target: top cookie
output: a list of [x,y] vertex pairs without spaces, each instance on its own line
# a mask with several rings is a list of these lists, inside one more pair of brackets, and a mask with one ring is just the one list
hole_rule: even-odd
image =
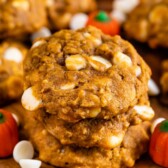
[[155,48],[159,46],[166,47],[168,47],[168,41],[167,43],[168,35],[168,0],[155,0],[151,1],[147,0],[142,0],[142,3],[130,13],[126,22],[124,25],[124,29],[128,37],[135,39],[141,42],[146,42],[151,46],[149,47]]
[[1,0],[0,3],[0,38],[13,37],[19,38],[23,38],[22,35],[26,35],[26,34],[35,32],[37,30],[46,24],[46,20],[45,1],[43,0],[17,0],[3,1]]
[[[25,88],[26,89],[22,97],[22,103],[25,108],[29,110],[34,110],[38,108],[42,108],[48,113],[57,115],[57,117],[70,122],[76,122],[82,119],[89,118],[99,118],[108,119],[120,113],[127,112],[129,108],[142,101],[142,100],[147,93],[147,84],[151,73],[149,68],[129,42],[125,41],[118,36],[112,37],[104,34],[99,30],[93,27],[88,27],[77,31],[65,30],[60,31],[47,38],[40,39],[34,43],[24,63],[25,79],[26,83]],[[27,96],[31,97],[31,102],[27,100]]]

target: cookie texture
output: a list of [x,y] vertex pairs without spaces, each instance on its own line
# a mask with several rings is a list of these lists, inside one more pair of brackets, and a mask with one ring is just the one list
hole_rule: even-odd
[[20,97],[23,92],[23,61],[26,55],[28,49],[25,46],[18,42],[10,41],[5,41],[0,44],[0,105],[2,105],[12,100],[20,98]]
[[117,36],[112,37],[104,34],[99,30],[93,27],[88,27],[77,31],[69,30],[62,30],[47,38],[42,38],[35,41],[28,54],[24,62],[25,82],[25,90],[22,97],[22,106],[28,110],[25,119],[25,123],[24,127],[35,147],[39,153],[39,158],[44,161],[59,167],[87,168],[92,167],[103,168],[107,167],[116,168],[133,166],[135,162],[147,149],[149,137],[150,120],[154,117],[154,112],[150,106],[147,94],[148,89],[147,85],[150,78],[151,72],[149,68],[130,43]]
[[125,32],[128,37],[136,40],[142,42],[147,42],[151,48],[155,48],[159,46],[168,48],[166,47],[168,47],[167,37],[168,39],[168,0],[155,0],[153,1],[143,0],[141,4],[134,9],[129,15],[126,22],[125,21],[124,28]]
[[45,1],[43,0],[15,0],[5,1],[1,0],[0,5],[0,36],[1,40],[3,38],[14,37],[20,39],[27,35],[36,31],[40,28],[46,24],[46,18]]
[[46,0],[47,12],[49,21],[52,28],[53,29],[59,29],[68,28],[69,26],[70,21],[73,15],[77,13],[88,13],[92,11],[96,10],[97,5],[95,0],[59,0]]

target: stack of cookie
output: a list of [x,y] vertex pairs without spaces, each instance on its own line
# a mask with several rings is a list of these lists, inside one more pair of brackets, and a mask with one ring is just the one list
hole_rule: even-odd
[[103,168],[109,168],[130,167],[134,165],[135,161],[140,155],[146,151],[149,139],[149,133],[150,121],[153,117],[154,113],[149,103],[147,93],[148,88],[147,84],[151,74],[150,69],[129,42],[125,41],[118,36],[112,37],[104,34],[96,28],[88,27],[77,31],[65,30],[60,31],[47,38],[42,38],[35,42],[31,48],[24,62],[25,82],[25,90],[22,96],[22,105],[28,110],[25,116],[25,128],[32,142],[39,153],[39,158],[43,161],[59,167],[88,168],[92,167]]

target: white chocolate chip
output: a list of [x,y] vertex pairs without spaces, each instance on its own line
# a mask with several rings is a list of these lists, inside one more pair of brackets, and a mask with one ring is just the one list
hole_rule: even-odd
[[101,108],[97,107],[98,108],[94,108],[89,111],[89,114],[91,118],[95,118],[101,111]]
[[159,118],[155,120],[154,121],[151,126],[151,133],[153,133],[155,129],[156,126],[163,121],[167,119],[164,118]]
[[85,32],[83,33],[84,37],[88,38],[91,37],[91,34],[87,32]]
[[153,81],[155,80],[150,79],[148,82],[148,94],[151,96],[156,96],[160,94],[160,92],[159,88],[155,82]]
[[73,15],[70,21],[70,27],[72,30],[81,29],[79,28],[84,28],[86,24],[86,23],[88,20],[88,15],[87,15],[83,13],[78,13],[74,15]]
[[20,122],[18,116],[16,114],[12,113],[12,115],[18,126],[20,125]]
[[12,5],[16,8],[17,8],[27,11],[25,10],[29,10],[30,4],[29,6],[29,1],[25,0],[21,0],[17,1],[19,0],[14,0],[12,3]]
[[116,10],[120,11],[124,13],[128,13],[132,11],[140,2],[140,0],[115,0],[113,4],[113,9]]
[[42,27],[41,29],[31,35],[31,41],[33,41],[37,38],[44,37],[49,37],[51,35],[51,31],[46,27]]
[[110,14],[112,18],[116,20],[121,24],[126,20],[126,15],[122,12],[118,10],[112,10],[111,14]]
[[13,157],[16,162],[18,162],[22,159],[32,159],[34,155],[34,149],[32,143],[29,141],[24,140],[19,142],[15,145],[13,152]]
[[88,32],[84,32],[86,33],[83,33],[84,37],[88,38],[89,39],[92,41],[98,46],[102,44],[102,40],[97,38],[96,38],[89,33]]
[[93,40],[97,46],[101,45],[102,44],[102,40],[94,38]]
[[65,61],[66,66],[68,70],[80,70],[86,67],[86,62],[85,58],[80,55],[71,55],[73,56],[69,56]]
[[111,136],[108,140],[108,142],[107,142],[109,147],[112,148],[119,146],[123,140],[124,136],[124,134],[120,133],[121,134]]
[[28,110],[32,111],[37,109],[40,105],[42,101],[38,99],[33,95],[33,90],[31,86],[30,88],[29,88],[26,90],[24,92],[21,99],[21,102],[23,106],[26,110]]
[[139,77],[141,75],[142,71],[140,66],[137,66],[135,70],[136,76],[137,77]]
[[54,5],[54,0],[46,0],[46,3],[47,7],[50,7]]
[[68,83],[66,84],[61,86],[60,88],[63,90],[67,90],[75,88],[75,83]]
[[152,108],[148,106],[144,105],[137,105],[133,107],[133,111],[134,109],[138,115],[139,115],[142,120],[151,120],[154,116],[155,113],[154,112]]
[[4,53],[4,59],[11,61],[13,61],[17,63],[21,63],[19,62],[23,61],[23,55],[19,49],[14,47],[9,47],[11,48],[6,49]]
[[132,62],[131,58],[127,55],[121,52],[116,52],[114,55],[113,59],[113,63],[117,65],[123,65],[128,66],[132,66]]
[[21,159],[19,162],[19,163],[21,167],[22,168],[40,168],[40,167],[42,163],[40,160],[28,159]]
[[32,48],[38,47],[39,46],[45,43],[47,43],[43,40],[38,40],[40,41],[36,41],[32,46]]
[[112,64],[106,59],[100,56],[92,56],[88,58],[89,64],[95,69],[99,71],[104,71],[112,66]]

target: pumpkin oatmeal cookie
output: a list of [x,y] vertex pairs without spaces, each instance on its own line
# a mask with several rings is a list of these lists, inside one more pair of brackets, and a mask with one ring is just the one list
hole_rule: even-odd
[[[29,111],[26,112],[26,116],[24,121],[26,126],[24,128],[28,136],[34,145],[34,146],[39,152],[39,158],[43,161],[59,167],[68,168],[95,168],[93,167],[102,168],[125,168],[132,167],[137,159],[145,152],[147,151],[150,136],[150,125],[151,125],[149,121],[144,121],[139,124],[129,126],[121,143],[122,144],[111,149],[109,149],[102,147],[81,147],[74,145],[65,145],[61,144],[59,140],[48,131],[38,117],[40,113],[39,109],[38,111],[34,111],[30,113]],[[95,125],[92,126],[96,129]],[[114,140],[118,142],[115,138]]]
[[[66,122],[60,119],[55,115],[49,115],[45,112],[41,117],[41,121],[44,125],[47,131],[57,139],[59,140],[62,145],[74,145],[87,148],[94,147],[99,147],[107,149],[111,149],[117,146],[121,145],[122,142],[126,132],[127,131],[129,126],[141,123],[143,121],[150,120],[153,118],[154,114],[152,110],[147,106],[142,105],[138,105],[131,108],[125,115],[124,113],[111,118],[112,119],[107,120],[94,118],[82,120],[78,122],[74,123]],[[140,115],[138,110],[141,108],[146,108],[147,111],[151,114],[150,116],[146,116],[142,114],[141,113]]]
[[0,38],[14,37],[20,39],[24,36],[30,33],[32,33],[36,31],[40,28],[46,24],[46,20],[45,1],[43,0],[11,0],[3,1],[5,0],[0,0]]
[[25,72],[26,88],[29,92],[32,89],[39,101],[39,107],[44,108],[47,113],[54,114],[58,116],[61,119],[72,122],[76,122],[82,119],[97,117],[97,118],[108,119],[120,113],[127,112],[130,107],[138,103],[148,90],[147,84],[150,77],[150,69],[138,54],[131,44],[123,40],[118,36],[112,37],[105,35],[97,29],[92,27],[87,28],[76,31],[63,30],[50,37],[36,41],[30,50],[27,58],[26,59],[24,68]]
[[20,97],[23,92],[23,61],[27,52],[27,48],[25,46],[18,42],[10,41],[5,41],[0,44],[0,105],[1,105],[12,100],[20,98]]
[[52,28],[55,29],[59,29],[68,28],[69,26],[70,21],[73,15],[77,13],[88,13],[95,10],[97,5],[95,0],[46,0],[47,9],[48,17],[50,23]]
[[124,25],[124,29],[127,36],[141,42],[146,42],[148,43],[150,47],[155,48],[159,46],[168,48],[168,41],[167,43],[168,35],[168,0],[157,0],[151,1],[153,0],[143,0],[141,4],[134,9],[129,15]]
[[28,110],[25,119],[25,129],[36,148],[39,153],[39,158],[44,161],[59,167],[88,168],[94,167],[101,168],[109,167],[113,168],[126,167],[130,167],[134,165],[135,160],[139,158],[147,149],[149,134],[150,120],[154,117],[154,112],[150,106],[147,94],[148,87],[147,85],[151,72],[149,68],[130,43],[117,36],[112,37],[104,34],[99,30],[93,27],[88,27],[77,31],[67,30],[63,30],[56,33],[49,37],[39,39],[35,41],[28,54],[24,62],[25,82],[25,90],[22,96],[22,104],[24,108]]

